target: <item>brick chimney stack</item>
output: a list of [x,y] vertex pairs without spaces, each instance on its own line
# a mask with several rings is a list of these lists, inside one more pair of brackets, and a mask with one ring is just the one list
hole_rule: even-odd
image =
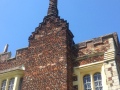
[[58,16],[57,1],[58,0],[50,0],[49,2],[48,15]]
[[[29,68],[26,69],[33,72],[29,72],[28,76],[27,77],[30,75],[34,82],[34,90],[40,90],[38,89],[45,90],[72,90],[73,83],[72,81],[73,69],[72,64],[73,60],[72,47],[74,41],[73,40],[73,35],[69,29],[69,25],[66,20],[60,18],[60,16],[58,16],[57,1],[58,0],[50,0],[50,3],[48,8],[48,12],[47,16],[44,17],[43,21],[35,30],[29,38],[29,45],[28,50],[29,54],[25,55],[27,61],[28,59]],[[28,87],[23,90],[31,90],[31,85],[32,87],[33,82],[29,82],[24,86]],[[39,79],[35,79],[36,76]],[[33,68],[30,68],[31,67]]]

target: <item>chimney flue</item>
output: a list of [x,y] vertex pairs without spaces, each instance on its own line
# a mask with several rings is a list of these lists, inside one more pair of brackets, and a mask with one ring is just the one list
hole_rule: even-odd
[[8,51],[8,44],[6,44],[4,48],[4,52],[3,50],[4,53]]

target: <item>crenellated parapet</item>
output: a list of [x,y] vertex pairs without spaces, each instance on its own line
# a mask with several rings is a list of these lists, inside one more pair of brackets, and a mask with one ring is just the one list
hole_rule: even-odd
[[103,61],[115,59],[115,54],[116,52],[115,45],[117,45],[114,37],[115,33],[111,34],[110,34],[96,38],[92,39],[93,40],[88,40],[88,41],[77,44],[74,46],[74,50],[76,54],[75,55],[75,60],[76,64],[78,62],[80,63],[77,65],[82,65],[92,63],[99,61]]
[[74,70],[73,77],[77,77],[77,79],[73,81],[74,88],[77,88],[77,90],[82,90],[83,88],[82,84],[80,83],[84,77],[86,75],[90,75],[91,80],[91,88],[94,88],[95,85],[93,81],[95,81],[94,80],[93,76],[97,73],[99,72],[101,74],[102,80],[102,86],[103,90],[109,90],[120,89],[119,82],[120,68],[119,70],[120,64],[119,65],[120,55],[118,58],[118,54],[117,54],[120,48],[119,47],[119,43],[118,38],[116,33],[111,33],[113,34],[110,34],[96,38],[93,39],[88,41],[77,44],[73,47],[74,51]]
[[11,57],[11,52],[4,52],[6,53],[1,53],[0,56],[0,63],[4,62],[10,59]]

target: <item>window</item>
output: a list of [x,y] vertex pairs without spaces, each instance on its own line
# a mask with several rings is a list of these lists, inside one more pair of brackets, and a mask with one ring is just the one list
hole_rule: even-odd
[[20,78],[19,86],[18,90],[21,90],[23,78]]
[[78,89],[74,89],[77,90],[108,90],[108,86],[106,82],[107,79],[105,73],[105,68],[103,62],[98,62],[89,64],[85,65],[82,65],[78,67],[75,67],[74,70],[73,76],[75,76],[78,78],[73,81],[73,86],[78,86]]
[[83,78],[84,86],[84,90],[91,90],[91,80],[90,75],[85,75]]
[[24,72],[25,68],[22,64],[22,66],[20,66],[8,69],[1,71],[0,72],[0,82],[1,86],[0,84],[0,90],[21,90],[22,78],[24,76]]
[[78,90],[78,85],[74,85],[72,90]]
[[9,87],[8,90],[13,90],[14,82],[14,78],[10,79],[9,83]]
[[102,90],[102,82],[101,77],[101,73],[95,73],[94,76],[94,80],[95,90]]
[[2,83],[1,90],[5,90],[6,86],[6,80],[3,80]]
[[[102,90],[102,84],[101,73],[97,72],[99,73],[95,73],[94,76],[93,74],[91,78],[89,74],[84,76],[83,79],[84,90],[92,90],[92,88],[95,88],[93,90]],[[94,84],[91,80],[93,76],[94,78],[93,77],[94,82]],[[93,84],[93,87],[92,86]]]

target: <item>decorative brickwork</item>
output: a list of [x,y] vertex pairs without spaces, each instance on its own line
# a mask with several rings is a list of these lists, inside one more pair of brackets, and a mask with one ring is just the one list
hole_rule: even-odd
[[[7,52],[0,54],[0,76],[4,73],[16,70],[21,70],[21,67],[24,73],[22,85],[21,90],[76,90],[81,89],[80,85],[81,85],[82,81],[80,81],[81,79],[80,70],[84,70],[87,67],[86,71],[88,74],[87,69],[93,70],[98,69],[102,70],[101,74],[106,80],[105,84],[107,83],[106,87],[107,86],[108,90],[119,90],[119,84],[120,66],[120,57],[115,54],[120,52],[119,40],[118,42],[117,34],[111,34],[93,39],[88,41],[77,44],[74,43],[73,39],[73,35],[69,29],[69,24],[63,19],[62,19],[58,16],[57,1],[58,0],[50,0],[47,17],[46,15],[43,20],[43,21],[35,30],[30,36],[29,39],[29,45],[27,48],[23,48],[16,51],[16,55],[15,58],[11,58],[11,53]],[[84,88],[82,85],[82,90]],[[89,68],[86,66],[89,65]],[[83,67],[83,69],[79,68]],[[81,72],[84,73],[84,71]],[[105,72],[105,77],[104,75]]]
[[96,62],[101,61],[105,60],[104,59],[104,54],[108,49],[109,51],[110,45],[108,39],[105,39],[104,35],[103,37],[96,38],[92,40],[90,40],[86,42],[84,42],[74,46],[74,59],[76,60],[74,64],[74,66],[78,66],[87,64]]
[[[54,90],[59,88],[61,90],[68,90],[66,89],[72,90],[70,89],[72,85],[72,81],[70,81],[72,77],[72,65],[71,60],[72,56],[71,52],[71,44],[73,36],[69,30],[68,29],[68,24],[63,20],[59,19],[59,17],[57,17],[51,16],[53,17],[47,16],[49,17],[45,17],[44,22],[39,28],[37,33],[31,36],[35,36],[31,38],[30,37],[29,43],[30,41],[29,50],[33,52],[31,53],[30,57],[32,60],[33,61],[34,59],[34,63],[31,65],[35,65],[30,67],[32,67],[36,66],[35,70],[33,70],[33,71],[30,75],[34,74],[36,75],[40,74],[39,78],[41,83],[39,85],[41,88],[52,89]],[[37,73],[36,71],[37,69]],[[37,90],[37,88],[35,89]]]
[[0,69],[1,71],[6,70],[10,69],[8,68],[13,68],[24,64],[25,68],[22,86],[22,90],[66,90],[72,90],[72,70],[73,72],[72,63],[72,45],[74,44],[73,39],[73,35],[69,29],[68,23],[64,20],[59,18],[61,17],[58,16],[57,5],[57,0],[50,0],[50,5],[48,11],[48,15],[44,18],[42,23],[38,26],[29,38],[29,45],[28,47],[23,49],[17,50],[16,57],[17,58],[9,59],[11,60],[5,62],[6,58],[5,59],[2,64],[1,62],[0,65]]
[[33,32],[29,39],[29,46],[30,47],[19,50],[17,50],[17,54],[15,59],[14,60],[10,60],[1,64],[4,67],[0,67],[0,70],[4,70],[6,69],[15,67],[20,65],[24,65],[26,70],[25,69],[25,74],[23,78],[22,90],[58,90],[56,89],[63,90],[72,90],[72,49],[73,39],[72,41],[73,36],[71,32],[69,30],[68,23],[58,17],[52,16],[47,16],[46,18],[45,16],[43,23],[37,28],[36,28],[35,32]]
[[78,58],[77,62],[76,60],[74,64],[76,66],[78,66],[84,65],[97,62],[102,61],[104,60],[104,56],[102,55],[98,56],[89,57],[85,56],[87,57],[80,60]]

